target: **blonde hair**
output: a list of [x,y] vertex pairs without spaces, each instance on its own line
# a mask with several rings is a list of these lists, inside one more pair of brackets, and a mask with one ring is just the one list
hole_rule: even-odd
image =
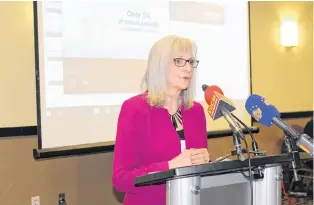
[[[154,44],[151,49],[149,54],[147,66],[145,73],[143,77],[142,86],[147,93],[147,100],[150,106],[164,107],[165,103],[166,97],[165,95],[166,83],[167,72],[169,64],[172,59],[172,55],[178,52],[183,52],[192,51],[194,58],[196,58],[197,50],[197,46],[192,40],[185,38],[173,35],[169,35],[161,39]],[[192,107],[195,95],[196,77],[194,69],[188,89],[182,90],[179,101],[179,106],[183,105],[187,109]]]

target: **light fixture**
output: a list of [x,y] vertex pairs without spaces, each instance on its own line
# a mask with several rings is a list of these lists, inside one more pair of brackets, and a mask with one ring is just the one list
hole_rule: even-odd
[[298,45],[299,41],[299,30],[298,25],[295,19],[283,19],[280,26],[280,41],[282,46],[289,47],[293,47]]

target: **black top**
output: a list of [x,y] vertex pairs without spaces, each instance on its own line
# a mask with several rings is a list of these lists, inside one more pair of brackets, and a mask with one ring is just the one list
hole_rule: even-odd
[[184,130],[183,129],[178,131],[177,132],[177,133],[179,136],[181,140],[185,140],[184,134]]

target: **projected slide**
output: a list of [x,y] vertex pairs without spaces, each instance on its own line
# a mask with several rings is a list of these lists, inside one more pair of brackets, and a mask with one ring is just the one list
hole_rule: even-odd
[[[195,41],[198,47],[198,58],[200,62],[197,71],[197,93],[196,100],[204,104],[202,86],[205,83],[209,85],[215,84],[221,87],[227,96],[232,99],[241,106],[249,94],[250,87],[249,78],[248,23],[247,2],[243,1],[168,1],[110,1],[46,1],[38,2],[38,15],[39,69],[40,79],[42,147],[45,148],[103,142],[114,142],[118,115],[123,101],[140,92],[140,84],[146,66],[149,50],[155,42],[166,35],[173,34],[189,38]],[[226,124],[219,122],[213,127],[209,119],[208,130],[220,129]],[[238,108],[243,111],[240,117],[246,117],[244,108]]]

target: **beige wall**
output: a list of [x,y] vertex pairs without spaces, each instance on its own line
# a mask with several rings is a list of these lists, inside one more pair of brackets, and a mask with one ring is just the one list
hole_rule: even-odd
[[34,63],[34,41],[33,8],[31,2],[10,2],[0,1],[0,23],[1,27],[0,38],[0,67],[1,71],[0,80],[0,97],[1,101],[0,112],[2,117],[0,119],[0,127],[8,127],[23,126],[36,125],[36,101]]
[[[253,93],[258,93],[267,98],[269,102],[275,105],[282,112],[286,112],[305,111],[313,109],[313,9],[312,2],[299,2],[251,2],[251,39],[252,69]],[[294,48],[285,48],[280,45],[280,20],[290,16],[296,18],[299,26],[299,45]]]
[[[274,104],[280,104],[279,110],[285,111],[312,110],[313,105],[310,97],[313,91],[309,82],[313,82],[312,67],[313,54],[312,49],[312,33],[313,23],[311,2],[304,3],[300,2],[252,2],[251,8],[253,91],[268,97]],[[112,154],[100,154],[96,155],[53,159],[36,161],[32,157],[32,149],[37,148],[37,137],[31,137],[0,138],[0,204],[16,205],[25,204],[30,204],[30,197],[40,195],[42,204],[56,204],[59,191],[65,193],[69,205],[84,205],[88,204],[99,205],[115,205],[120,203],[113,191],[111,184]],[[1,58],[0,65],[1,70],[0,89],[1,108],[0,127],[36,125],[35,98],[34,57],[32,11],[32,4],[28,2],[0,2],[0,24],[2,28],[0,34],[0,54]],[[291,11],[293,5],[294,11],[300,20],[302,44],[296,50],[284,51],[278,46],[278,24],[281,11],[286,9]],[[261,132],[256,137],[262,150],[266,150],[269,154],[278,153],[282,139],[280,130],[276,128],[267,128],[261,127]],[[209,140],[209,149],[213,158],[223,155],[231,150],[231,137]],[[289,97],[288,93],[304,95],[294,105]],[[288,123],[304,125],[309,119],[289,120]],[[276,94],[269,89],[276,88]],[[284,100],[288,105],[282,103]]]

